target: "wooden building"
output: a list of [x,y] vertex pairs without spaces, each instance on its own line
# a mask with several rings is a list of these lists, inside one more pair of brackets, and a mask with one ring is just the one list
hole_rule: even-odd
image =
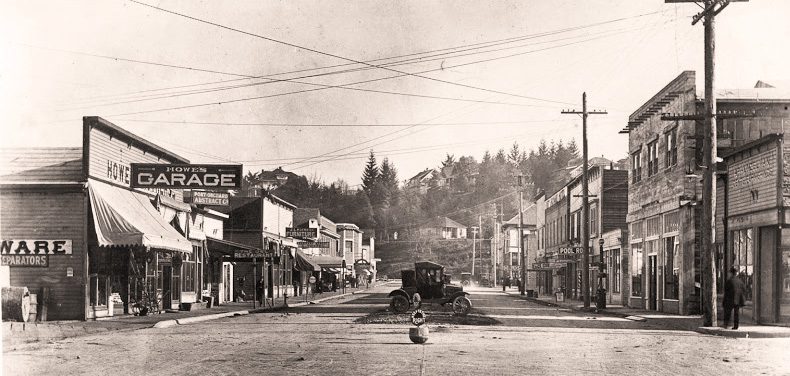
[[2,264],[11,286],[24,286],[33,291],[43,291],[45,299],[41,302],[51,320],[88,319],[133,312],[138,302],[156,300],[159,309],[178,308],[181,303],[200,301],[204,238],[198,228],[190,235],[190,227],[195,225],[190,206],[182,202],[183,193],[178,190],[130,189],[130,163],[189,163],[189,161],[98,117],[84,117],[83,122],[83,144],[81,148],[19,149],[2,151],[3,169],[0,178],[0,231],[2,235]]

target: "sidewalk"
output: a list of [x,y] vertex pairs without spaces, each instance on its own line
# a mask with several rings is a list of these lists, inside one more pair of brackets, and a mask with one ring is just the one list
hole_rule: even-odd
[[[270,299],[263,307],[258,302],[253,309],[253,302],[226,302],[219,306],[191,311],[181,311],[165,312],[143,316],[126,315],[103,318],[87,321],[50,321],[21,323],[23,322],[3,322],[2,339],[4,349],[8,349],[21,344],[43,341],[50,341],[111,331],[125,331],[149,328],[162,328],[228,317],[274,311],[285,307],[283,298],[277,298],[272,305]],[[318,303],[343,296],[362,292],[366,288],[345,288],[345,294],[342,290],[317,294],[311,294],[288,298],[288,306],[292,307]]]
[[516,290],[505,292],[512,296],[516,296],[543,305],[563,308],[581,312],[587,312],[619,317],[635,321],[657,320],[671,329],[693,331],[704,334],[715,335],[737,338],[790,338],[790,327],[759,325],[752,322],[742,320],[738,330],[727,329],[720,327],[701,327],[702,317],[698,315],[679,315],[656,311],[651,311],[626,307],[619,305],[608,305],[605,309],[599,310],[595,308],[595,303],[591,302],[591,308],[585,309],[581,301],[568,299],[564,302],[556,302],[554,296],[540,296],[536,298],[523,296]]

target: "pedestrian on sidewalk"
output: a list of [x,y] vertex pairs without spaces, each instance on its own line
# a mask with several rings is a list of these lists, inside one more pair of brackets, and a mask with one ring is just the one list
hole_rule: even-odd
[[730,276],[725,285],[723,304],[724,310],[724,326],[725,330],[729,326],[730,316],[733,310],[733,325],[732,329],[737,330],[739,326],[739,312],[741,306],[745,305],[744,287],[743,283],[737,274],[737,269],[733,267],[730,270]]

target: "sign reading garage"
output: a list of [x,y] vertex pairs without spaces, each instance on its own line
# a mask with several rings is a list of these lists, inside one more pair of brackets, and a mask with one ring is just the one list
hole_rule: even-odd
[[131,188],[171,188],[176,189],[193,188],[216,189],[240,189],[243,174],[241,165],[211,165],[131,163]]

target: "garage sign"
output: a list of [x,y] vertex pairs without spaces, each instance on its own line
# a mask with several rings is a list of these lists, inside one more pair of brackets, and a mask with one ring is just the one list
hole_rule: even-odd
[[167,164],[131,163],[131,180],[130,184],[132,188],[166,188],[177,189],[192,188],[215,189],[240,189],[243,175],[242,165],[209,165],[187,164]]

